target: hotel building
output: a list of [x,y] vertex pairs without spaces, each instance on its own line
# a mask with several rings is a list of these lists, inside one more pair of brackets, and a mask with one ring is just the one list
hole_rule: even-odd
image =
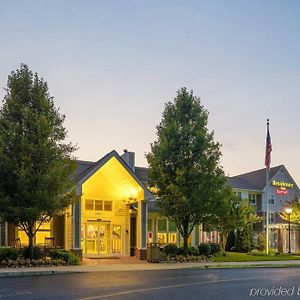
[[[81,254],[86,257],[96,257],[116,255],[135,256],[145,259],[147,243],[156,242],[162,245],[170,243],[181,244],[181,239],[174,223],[161,215],[155,204],[155,199],[152,193],[147,188],[148,179],[147,168],[136,167],[134,153],[126,151],[120,156],[116,151],[112,151],[96,162],[84,161],[78,161],[77,173],[74,178],[77,188],[77,193],[80,197],[80,201],[71,206],[63,213],[41,227],[35,238],[35,245],[44,246],[46,242],[51,242],[53,246],[72,250]],[[267,197],[269,202],[270,247],[275,248],[282,252],[287,252],[287,222],[280,219],[278,212],[288,205],[290,201],[298,199],[300,193],[297,185],[284,166],[282,165],[270,169],[270,181],[267,186],[268,198],[266,194],[265,169],[255,171],[228,178],[228,184],[232,186],[237,195],[242,199],[249,199],[259,215],[265,215]],[[0,246],[23,246],[28,244],[27,237],[23,231],[3,221],[0,225]],[[203,232],[203,227],[200,223],[192,233],[189,239],[189,244],[197,246],[202,242],[218,242],[218,232]],[[292,228],[291,248],[293,252],[299,251],[299,231]],[[259,232],[265,231],[265,223],[257,227]]]

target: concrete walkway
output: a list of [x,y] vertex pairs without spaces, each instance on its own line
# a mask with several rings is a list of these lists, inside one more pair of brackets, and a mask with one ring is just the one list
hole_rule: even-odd
[[133,258],[124,258],[126,257],[118,259],[84,259],[82,265],[78,266],[60,266],[46,267],[0,268],[0,277],[32,276],[37,275],[47,275],[56,274],[73,273],[96,272],[105,272],[109,271],[113,272],[122,271],[135,271],[160,270],[194,268],[241,268],[264,267],[300,267],[300,260],[284,261],[270,261],[236,262],[210,262],[188,263],[150,263]]

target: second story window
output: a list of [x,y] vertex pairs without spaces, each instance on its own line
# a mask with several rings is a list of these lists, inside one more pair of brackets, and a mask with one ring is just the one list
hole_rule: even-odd
[[86,210],[99,211],[112,211],[112,201],[108,200],[100,200],[86,199],[85,202],[85,208]]
[[269,204],[274,205],[275,201],[275,195],[273,194],[269,194],[268,198],[269,200]]

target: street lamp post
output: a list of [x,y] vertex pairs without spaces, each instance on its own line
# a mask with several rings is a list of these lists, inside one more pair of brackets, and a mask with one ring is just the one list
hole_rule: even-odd
[[288,253],[291,254],[291,248],[290,233],[290,217],[292,212],[292,208],[286,208],[285,210],[288,215]]

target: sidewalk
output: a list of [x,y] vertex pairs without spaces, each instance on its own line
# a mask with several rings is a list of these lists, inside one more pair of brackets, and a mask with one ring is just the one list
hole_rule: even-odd
[[146,261],[142,261],[135,258],[123,257],[119,259],[84,259],[82,265],[78,266],[64,266],[21,268],[0,268],[0,278],[7,277],[29,276],[74,273],[99,272],[105,272],[109,271],[113,272],[124,271],[135,271],[158,270],[180,269],[191,268],[244,268],[267,267],[300,267],[300,260],[286,261],[266,261],[244,262],[210,262],[188,263],[149,263]]

